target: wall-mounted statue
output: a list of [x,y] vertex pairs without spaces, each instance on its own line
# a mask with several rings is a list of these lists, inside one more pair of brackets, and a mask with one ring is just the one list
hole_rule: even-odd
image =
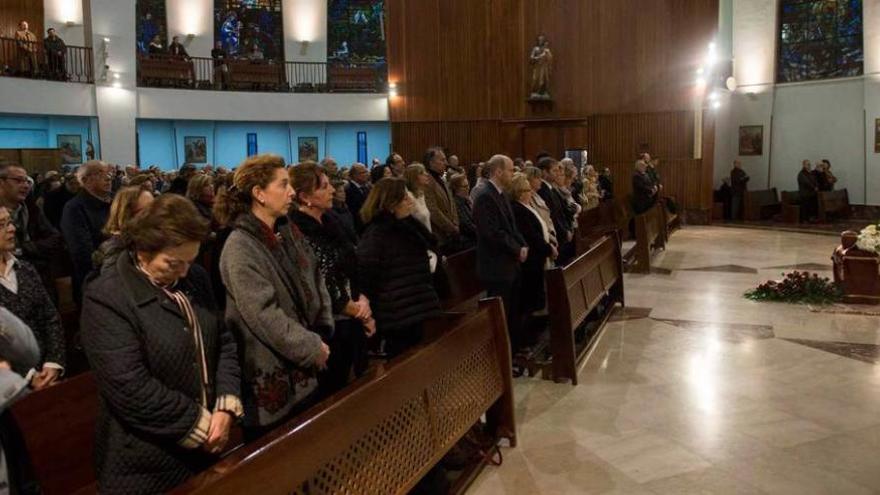
[[531,92],[529,98],[531,100],[550,100],[551,98],[549,91],[553,57],[547,40],[545,35],[541,34],[537,38],[535,46],[531,50],[529,60],[532,67]]

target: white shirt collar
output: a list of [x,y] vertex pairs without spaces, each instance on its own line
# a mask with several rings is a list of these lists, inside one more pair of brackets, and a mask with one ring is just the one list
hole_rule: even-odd
[[503,194],[503,190],[494,180],[490,179],[487,181],[492,184],[495,188],[499,194]]

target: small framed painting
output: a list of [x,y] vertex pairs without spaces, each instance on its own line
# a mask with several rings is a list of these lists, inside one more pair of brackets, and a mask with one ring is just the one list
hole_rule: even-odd
[[247,156],[249,157],[258,154],[257,135],[256,133],[247,133]]
[[318,161],[318,137],[298,137],[298,162],[300,163],[308,161]]
[[753,125],[751,126],[740,126],[739,131],[739,156],[759,156],[763,155],[763,125]]
[[57,137],[57,148],[60,150],[62,165],[73,164],[80,164],[83,162],[82,157],[82,139],[81,135],[65,135],[59,134]]
[[207,163],[207,153],[206,138],[202,136],[187,136],[184,138],[185,154],[185,159],[186,163]]

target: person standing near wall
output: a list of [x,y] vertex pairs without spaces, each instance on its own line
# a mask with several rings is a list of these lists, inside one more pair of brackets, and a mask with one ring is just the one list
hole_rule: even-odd
[[747,184],[750,178],[746,172],[742,168],[741,160],[735,160],[733,164],[734,166],[730,173],[730,181],[732,190],[731,201],[731,216],[733,220],[741,220],[744,197],[747,188]]

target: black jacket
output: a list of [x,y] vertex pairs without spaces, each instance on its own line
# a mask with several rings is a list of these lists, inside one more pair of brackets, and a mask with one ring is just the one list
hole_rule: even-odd
[[517,227],[529,248],[528,258],[521,266],[522,273],[521,296],[522,310],[526,312],[536,311],[544,307],[546,298],[544,286],[544,273],[546,262],[552,253],[552,249],[549,243],[544,240],[543,231],[539,220],[532,211],[519,202],[513,202],[512,205]]
[[613,199],[613,182],[611,178],[604,174],[600,174],[598,178],[598,189],[605,193],[601,196],[603,201]]
[[369,185],[359,186],[352,181],[346,187],[346,203],[350,212],[353,216],[357,232],[362,232],[364,227],[359,214],[362,207],[369,193]]
[[745,171],[739,168],[733,168],[730,173],[731,185],[733,194],[738,195],[742,195],[747,189],[747,184],[750,178]]
[[357,249],[358,275],[358,286],[371,302],[371,307],[378,328],[384,331],[407,328],[439,315],[440,311],[439,298],[434,286],[429,264],[428,250],[436,249],[436,239],[422,224],[410,216],[401,220],[388,213],[382,213],[367,225]]
[[75,302],[80,303],[82,294],[82,284],[86,277],[92,269],[92,254],[100,245],[104,238],[102,231],[108,219],[111,204],[96,197],[83,189],[77,196],[72,199],[65,205],[61,222],[61,229],[71,257],[73,271],[72,278]]
[[802,198],[808,198],[816,195],[818,188],[814,174],[810,171],[802,170],[799,173],[797,179],[800,196]]
[[519,259],[521,248],[527,246],[517,227],[512,209],[506,197],[491,183],[477,195],[473,211],[477,233],[477,265],[479,278],[485,283],[503,283],[515,280],[519,272]]
[[654,204],[656,200],[656,192],[653,190],[654,184],[648,175],[636,171],[633,176],[632,181],[633,190],[632,197],[632,204],[635,214],[640,214],[649,210]]
[[567,238],[569,233],[573,232],[573,225],[571,221],[566,207],[566,203],[560,194],[546,183],[542,181],[542,183],[537,193],[546,204],[550,210],[552,220],[554,225],[554,229],[557,234],[557,238],[564,242]]
[[[96,378],[100,397],[99,414],[96,427],[95,463],[99,492],[104,493],[155,493],[167,491],[217,460],[197,449],[188,450],[178,444],[193,431],[202,412],[200,368],[192,332],[176,303],[149,282],[137,269],[129,253],[118,257],[116,265],[89,284],[84,300],[81,321],[83,345]],[[234,338],[217,316],[207,276],[201,267],[194,265],[186,278],[179,281],[177,287],[188,295],[201,327],[208,370],[207,408],[213,410],[217,398],[223,396],[240,397],[241,377]]]
[[40,365],[46,362],[53,362],[64,367],[66,358],[65,337],[62,327],[60,317],[37,272],[33,266],[23,260],[16,260],[13,268],[16,274],[18,286],[17,292],[13,293],[0,285],[0,306],[5,307],[29,327],[37,340],[41,354]]
[[473,216],[472,206],[468,198],[467,198],[456,195],[454,196],[459,220],[459,230],[462,237],[470,243],[475,243],[477,238],[476,229]]

